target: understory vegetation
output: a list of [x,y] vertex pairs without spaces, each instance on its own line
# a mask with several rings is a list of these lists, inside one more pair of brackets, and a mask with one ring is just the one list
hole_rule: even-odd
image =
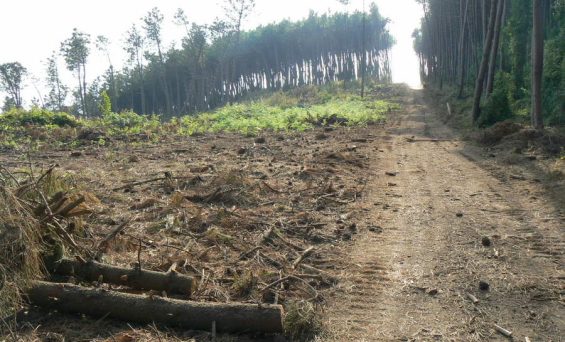
[[[368,97],[362,98],[354,93],[357,89],[356,84],[348,84],[349,90],[344,90],[344,82],[337,82],[324,87],[306,86],[283,92],[257,94],[246,101],[225,106],[213,111],[165,120],[155,115],[140,115],[130,110],[114,113],[109,102],[102,100],[99,106],[102,113],[101,117],[93,119],[78,118],[65,112],[54,112],[36,107],[29,110],[15,108],[0,115],[0,148],[16,148],[34,142],[47,142],[73,146],[88,140],[103,145],[114,137],[141,136],[148,140],[158,140],[166,134],[189,136],[210,133],[228,132],[254,136],[264,131],[303,131],[322,126],[364,126],[384,121],[386,113],[398,109],[398,105],[388,101]],[[369,85],[369,90],[386,87],[381,85]]]
[[454,109],[464,111],[466,116],[460,120],[467,126],[488,127],[498,122],[510,119],[523,123],[531,123],[537,130],[544,126],[565,126],[565,2],[561,0],[495,0],[491,1],[473,0],[454,0],[450,1],[420,0],[425,12],[420,29],[414,32],[414,47],[420,58],[421,75],[426,88],[442,98],[444,107],[448,101]]

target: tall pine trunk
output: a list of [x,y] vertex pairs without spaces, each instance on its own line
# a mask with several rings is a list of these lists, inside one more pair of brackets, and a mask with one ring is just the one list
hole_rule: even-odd
[[85,67],[86,61],[83,61],[82,64],[82,82],[83,86],[82,87],[83,95],[83,99],[84,103],[83,104],[84,115],[87,117],[89,117],[87,102],[87,96],[86,77],[86,71]]
[[485,77],[487,72],[493,40],[494,33],[494,29],[496,18],[497,7],[499,0],[493,0],[491,7],[489,23],[487,33],[484,44],[483,54],[481,63],[479,71],[476,79],[475,86],[473,105],[472,118],[474,123],[476,123],[480,115],[480,106],[484,85]]
[[487,80],[487,95],[492,94],[494,86],[494,80],[496,71],[497,59],[499,47],[501,26],[502,26],[503,16],[505,4],[505,0],[499,0],[497,11],[492,48],[490,59],[488,75]]
[[543,18],[543,0],[533,0],[533,23],[532,46],[532,119],[532,126],[537,129],[543,129],[542,97],[541,90],[542,86],[543,64],[544,47]]
[[467,33],[468,10],[469,0],[460,0],[465,2],[465,5],[460,7],[463,11],[462,15],[462,19],[460,35],[459,46],[459,86],[458,97],[461,98],[463,97],[463,93],[465,81],[465,66],[466,68],[465,48]]

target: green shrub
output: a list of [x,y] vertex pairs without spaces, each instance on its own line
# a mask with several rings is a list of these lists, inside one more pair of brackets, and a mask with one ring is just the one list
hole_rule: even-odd
[[511,82],[510,74],[500,72],[496,75],[493,93],[489,97],[482,112],[478,122],[480,127],[488,127],[498,122],[507,120],[513,116],[512,110],[510,106],[509,95],[509,86]]
[[334,99],[307,107],[303,106],[296,106],[284,108],[268,101],[243,103],[225,106],[211,113],[204,113],[197,116],[184,116],[180,121],[179,133],[190,135],[207,132],[235,132],[250,135],[255,135],[264,130],[279,131],[303,131],[318,126],[344,125],[353,126],[366,125],[384,120],[384,114],[390,110],[397,109],[398,105],[385,101],[365,101],[358,97],[350,95],[347,99]]
[[546,117],[547,124],[552,125],[564,125],[565,123],[565,36],[565,27],[561,36],[547,42],[545,52],[543,90],[543,101],[544,113]]
[[117,131],[121,130],[127,132],[136,133],[144,129],[155,128],[159,126],[160,122],[157,116],[152,116],[140,115],[130,110],[131,111],[124,111],[120,113],[108,112],[100,119],[95,121],[94,125],[100,125],[112,130]]
[[99,109],[103,116],[108,115],[112,113],[112,106],[110,98],[106,90],[102,90],[100,97]]
[[70,114],[62,112],[53,112],[46,109],[42,109],[34,106],[31,110],[27,110],[15,108],[0,116],[0,125],[6,125],[11,126],[14,128],[19,127],[23,127],[31,125],[41,126],[76,127],[81,125],[80,121]]

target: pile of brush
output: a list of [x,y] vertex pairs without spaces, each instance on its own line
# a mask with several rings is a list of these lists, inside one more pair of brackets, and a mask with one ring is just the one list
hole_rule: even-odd
[[90,212],[86,206],[84,197],[77,195],[68,195],[71,187],[68,179],[55,173],[53,167],[37,175],[31,169],[25,170],[13,171],[0,167],[0,315],[4,317],[21,308],[22,289],[28,289],[32,281],[42,278],[44,273],[43,261],[46,256],[51,256],[56,258],[58,254],[62,255],[65,248],[80,250],[69,231],[69,227],[75,227],[78,221],[74,218]]

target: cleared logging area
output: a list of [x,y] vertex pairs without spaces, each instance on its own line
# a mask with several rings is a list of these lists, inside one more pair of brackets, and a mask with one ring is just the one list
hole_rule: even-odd
[[[320,331],[320,313],[325,301],[339,279],[342,250],[359,230],[356,221],[367,178],[368,150],[374,128],[338,127],[334,125],[303,133],[270,134],[257,137],[224,134],[166,139],[158,145],[148,143],[138,147],[114,142],[111,147],[86,146],[74,151],[42,149],[33,153],[27,161],[14,154],[3,154],[1,175],[2,207],[2,264],[9,269],[2,291],[2,317],[8,317],[18,310],[33,310],[36,305],[50,311],[77,313],[107,322],[154,323],[163,328],[264,334],[278,331],[297,338],[312,336]],[[120,330],[70,331],[64,324],[72,315],[59,317],[56,322],[42,323],[37,331],[26,331],[22,324],[8,327],[22,336],[41,336],[59,330],[67,339],[120,336]],[[195,317],[199,319],[178,319],[179,315]],[[152,312],[151,319],[141,312]]]

